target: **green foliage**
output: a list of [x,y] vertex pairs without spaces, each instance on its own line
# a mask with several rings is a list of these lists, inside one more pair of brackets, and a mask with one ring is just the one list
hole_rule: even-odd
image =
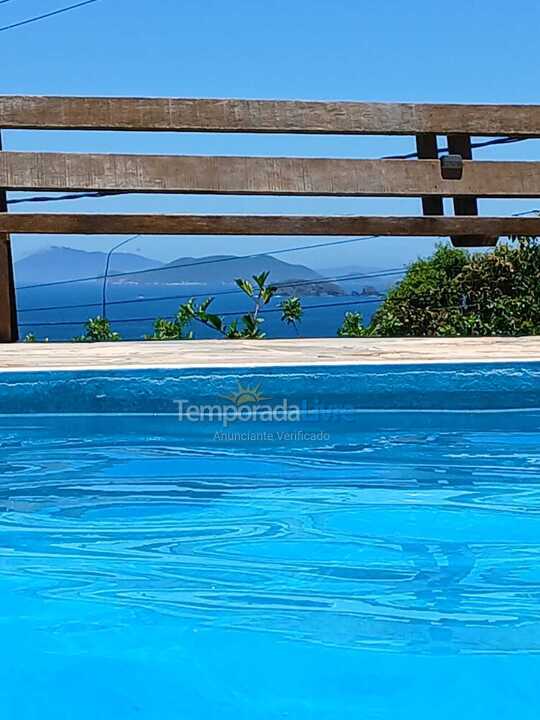
[[[258,289],[258,293],[257,300],[265,305],[269,303],[277,291],[277,287],[273,285],[266,285],[270,273],[267,271],[253,277]],[[236,280],[237,284],[241,281]]]
[[250,297],[254,297],[254,289],[252,283],[246,280],[242,279],[236,279],[235,281],[237,285],[244,293]]
[[443,245],[438,247],[432,258],[419,260],[412,264],[403,280],[397,286],[390,290],[384,303],[375,314],[367,331],[369,335],[386,336],[427,336],[460,334],[463,300],[460,276],[464,269],[470,261],[470,256],[463,250]]
[[49,338],[44,338],[40,340],[38,340],[37,336],[33,333],[27,333],[25,337],[22,340],[23,343],[47,343],[49,342]]
[[158,341],[189,340],[193,338],[193,332],[186,330],[192,319],[191,315],[184,305],[179,310],[175,319],[171,320],[160,318],[156,319],[154,326],[154,330],[153,334],[149,336],[145,336],[145,340]]
[[[151,339],[191,339],[192,333],[188,335],[183,335],[185,328],[192,323],[198,322],[215,331],[227,339],[263,339],[265,335],[261,328],[264,319],[260,317],[261,309],[271,301],[277,291],[277,287],[268,284],[269,273],[266,272],[253,276],[252,280],[238,279],[234,282],[244,294],[251,299],[254,305],[253,310],[239,318],[227,323],[223,317],[210,311],[210,307],[215,299],[211,297],[207,298],[198,305],[193,297],[180,307],[176,322],[180,327],[181,331],[177,337],[170,337],[177,331],[173,323],[166,326],[160,325],[161,332],[168,336],[164,338],[157,338],[153,336]],[[168,321],[158,321],[162,323]]]
[[255,286],[249,281],[242,279],[236,279],[235,283],[247,296],[253,300],[254,308],[252,312],[246,314],[239,320],[233,320],[228,327],[223,323],[220,330],[228,339],[262,339],[266,337],[265,333],[261,329],[263,320],[260,316],[260,312],[263,306],[268,305],[278,290],[276,286],[267,284],[269,272],[264,272],[257,275],[253,275],[253,279]]
[[488,336],[493,335],[512,336],[540,334],[540,242],[534,238],[518,238],[514,244],[501,244],[492,252],[470,254],[463,250],[440,245],[430,259],[417,261],[411,265],[403,281],[389,292],[385,301],[375,314],[370,325],[364,329],[348,320],[341,329],[346,336],[357,336],[356,331],[372,336]]
[[303,314],[303,310],[300,299],[294,296],[284,300],[281,304],[280,307],[282,313],[281,318],[282,321],[292,325],[297,329],[297,324],[301,321]]
[[342,325],[338,330],[338,337],[362,337],[366,335],[366,330],[363,325],[363,319],[360,313],[354,312],[347,312]]
[[[215,298],[209,297],[198,304],[193,297],[181,305],[175,318],[171,320],[162,318],[155,319],[153,334],[145,337],[148,341],[161,341],[192,340],[195,333],[189,328],[195,323],[199,323],[215,331],[225,338],[232,339],[261,339],[266,336],[262,329],[263,319],[260,315],[263,307],[269,304],[277,292],[277,287],[268,283],[269,271],[252,276],[252,280],[239,279],[235,280],[236,285],[253,303],[253,310],[227,323],[223,317],[209,310]],[[118,333],[112,332],[109,321],[100,317],[87,321],[85,335],[73,339],[79,342],[103,342],[120,340]],[[303,310],[300,301],[297,297],[287,299],[281,304],[282,318],[284,322],[295,324],[301,320]]]
[[121,336],[117,332],[113,332],[110,323],[107,319],[98,316],[88,320],[85,326],[85,333],[81,336],[75,337],[73,342],[87,342],[91,343],[100,342],[113,342],[121,340]]

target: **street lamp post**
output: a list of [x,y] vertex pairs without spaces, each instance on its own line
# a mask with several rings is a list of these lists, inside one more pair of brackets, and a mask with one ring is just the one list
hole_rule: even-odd
[[137,238],[141,235],[135,235],[124,240],[110,249],[107,255],[105,269],[103,278],[102,295],[102,318],[106,320],[107,292],[107,286],[110,267],[112,256],[116,250]]

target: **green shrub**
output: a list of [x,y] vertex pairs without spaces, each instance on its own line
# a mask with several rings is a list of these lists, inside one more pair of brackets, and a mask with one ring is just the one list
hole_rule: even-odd
[[[211,296],[198,304],[193,297],[180,307],[175,320],[158,319],[155,324],[153,336],[146,336],[146,340],[187,340],[192,339],[194,335],[193,331],[187,329],[195,323],[199,323],[215,331],[223,337],[229,339],[261,339],[266,337],[261,327],[264,321],[260,314],[264,306],[268,305],[277,292],[277,287],[268,283],[269,272],[264,272],[253,276],[252,281],[238,278],[235,282],[238,287],[253,303],[253,310],[245,314],[241,317],[228,322],[219,314],[210,312],[210,308],[215,299]],[[280,305],[283,321],[294,324],[300,321],[302,314],[302,307],[299,298],[289,298]]]
[[391,337],[414,336],[512,336],[540,334],[540,242],[535,238],[520,238],[511,244],[501,244],[492,252],[471,254],[463,250],[440,245],[431,258],[414,262],[401,282],[389,292],[384,302],[374,315],[369,326],[365,328],[349,318],[338,332],[343,336],[358,336],[362,335]]
[[360,313],[354,312],[346,312],[342,326],[338,330],[338,337],[362,337],[366,335],[367,331],[363,324],[363,319]]
[[98,317],[89,319],[85,325],[85,333],[81,336],[75,337],[73,342],[86,342],[90,343],[103,342],[115,342],[121,340],[121,336],[117,332],[113,332],[110,323],[107,319],[97,316]]

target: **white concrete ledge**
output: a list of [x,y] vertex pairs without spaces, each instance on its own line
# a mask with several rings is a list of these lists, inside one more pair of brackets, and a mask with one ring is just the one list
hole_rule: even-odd
[[470,338],[312,339],[240,341],[126,342],[91,344],[69,343],[48,343],[0,345],[0,372],[27,371],[162,368],[192,368],[350,365],[430,363],[440,363],[540,361],[540,337],[516,338]]

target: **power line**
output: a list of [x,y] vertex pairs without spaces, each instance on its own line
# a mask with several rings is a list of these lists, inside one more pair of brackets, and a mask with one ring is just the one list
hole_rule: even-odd
[[[377,301],[365,299],[351,302],[340,302],[326,303],[311,305],[306,305],[302,308],[304,312],[311,310],[335,307],[356,306],[366,304],[372,304]],[[273,308],[269,308],[263,309],[259,312],[265,313],[280,312],[282,311],[280,307]],[[231,316],[237,316],[243,314],[240,312],[236,312],[228,311],[230,312],[218,313],[226,317]]]
[[[352,274],[330,277],[315,278],[310,280],[284,281],[272,284],[279,288],[288,287],[301,287],[307,285],[333,283],[403,275],[407,268],[403,267],[391,268],[371,273]],[[240,294],[242,290],[236,289],[213,292],[208,291],[197,293],[151,296],[124,300],[108,301],[108,306],[115,306],[144,303],[151,303],[194,298],[219,297]],[[82,303],[65,305],[18,308],[18,313],[40,312],[92,308],[102,306],[102,303]],[[257,257],[258,255],[232,257],[217,260],[203,261],[210,264],[253,257]],[[281,252],[288,252],[301,249],[297,247],[278,251],[268,251],[259,255],[274,254]],[[516,217],[535,213],[540,215],[540,209],[512,214]],[[166,266],[160,267],[155,270],[163,270],[181,267],[189,267],[193,264]],[[351,240],[341,241],[346,243],[363,239],[374,239],[381,236],[371,236],[371,238],[355,238]],[[35,287],[42,287],[42,285],[35,286],[23,286],[17,289],[29,289]],[[324,245],[323,243],[306,247],[312,248]],[[70,280],[65,282],[81,282],[81,280]],[[106,276],[99,276],[94,279],[101,279]],[[135,274],[129,271],[128,275]],[[138,236],[127,239],[132,240]],[[135,272],[148,272],[149,270]],[[122,276],[125,273],[117,273]]]
[[[73,193],[58,196],[32,196],[28,198],[22,198],[8,199],[6,204],[11,205],[29,203],[52,202],[68,201],[81,199],[109,197],[114,196],[135,194],[128,191],[95,191],[97,192]],[[472,143],[470,148],[477,149],[484,148],[490,146],[503,145],[515,143],[535,138],[526,136],[524,137],[509,137],[497,138],[490,140]],[[380,159],[413,159],[418,157],[418,152],[413,152],[408,154],[384,156]],[[438,153],[441,154],[449,151],[448,147],[438,148]]]
[[[111,278],[130,276],[181,268],[197,266],[265,256],[283,254],[303,250],[347,244],[365,239],[374,239],[380,236],[371,236],[367,238],[353,238],[346,240],[336,241],[300,246],[279,250],[272,250],[240,257],[232,257],[199,261],[192,263],[154,267],[143,270],[95,276],[21,286],[17,290],[31,289],[72,284]],[[100,197],[129,194],[128,192],[109,191],[65,195],[60,197],[40,196],[10,200],[8,204],[15,204],[27,202],[52,202],[92,197]],[[120,305],[141,302],[157,302],[175,299],[187,299],[191,297],[207,296],[208,292],[188,295],[164,296],[149,298],[139,298],[135,300],[116,301],[109,303],[113,305]],[[471,144],[473,148],[481,148],[494,145],[501,145],[524,141],[531,138],[525,137],[521,138],[505,137]],[[73,309],[88,307],[98,307],[97,303],[22,309],[18,312],[34,312],[50,310]],[[346,280],[384,276],[377,274],[307,281],[304,283],[309,284],[315,282],[336,282]],[[406,155],[387,156],[383,159],[409,159],[417,157],[418,153],[414,152]],[[73,325],[81,322],[33,324],[35,326]],[[237,289],[210,294],[216,296],[238,293]],[[72,9],[98,0],[88,0],[66,9]],[[383,274],[402,274],[402,270],[392,270]],[[330,307],[336,304],[326,304],[318,306],[308,306],[314,309],[318,307]],[[130,319],[129,322],[143,321],[149,321],[154,318],[145,319]],[[303,281],[295,283],[282,283],[297,286],[302,285]],[[449,151],[446,147],[438,150],[439,154]],[[355,303],[343,303],[341,305],[362,304],[362,300]],[[522,214],[529,214],[536,211],[530,211]],[[0,0],[0,4],[9,1]]]
[[[134,272],[118,273],[108,277],[115,277],[203,264],[211,264],[257,257],[273,254],[285,253],[325,246],[346,244],[366,239],[375,239],[381,236],[371,236],[364,238],[353,238],[348,240],[297,247],[265,252],[251,255],[217,259],[188,264],[162,266]],[[374,273],[317,278],[311,280],[287,281],[276,283],[277,287],[295,287],[314,284],[319,284],[402,275],[406,272],[406,268],[388,268],[388,269]],[[215,297],[241,293],[239,289],[223,291],[148,297],[125,300],[111,301],[108,305],[120,305],[156,302],[180,299],[185,299],[211,296]],[[27,312],[54,311],[68,309],[78,309],[98,307],[101,303],[87,303],[81,304],[40,307],[19,309],[18,313]],[[20,325],[37,327],[72,326],[83,324],[88,320],[39,323],[20,323]],[[357,305],[376,302],[370,299],[358,301],[305,306],[306,310],[338,306]],[[118,324],[154,321],[155,317],[133,318],[121,319],[110,321]],[[540,210],[531,210],[520,213],[516,213],[512,216],[517,216],[535,213],[540,214]],[[52,284],[64,284],[84,281],[78,278],[77,280],[61,281]],[[23,286],[18,289],[48,286],[50,284],[39,284],[31,286]],[[228,316],[241,314],[241,312],[224,312],[219,315]],[[280,308],[271,308],[263,312],[277,312]],[[449,306],[445,307],[431,308],[436,310],[453,308]],[[101,279],[106,276],[95,276],[87,279]]]
[[[524,137],[509,137],[497,138],[490,140],[472,143],[471,144],[471,149],[479,149],[492,146],[511,144],[536,138],[526,136]],[[418,152],[413,152],[405,155],[400,155],[386,156],[381,159],[413,159],[418,157]],[[449,152],[449,148],[447,147],[438,148],[438,153],[439,155],[445,152]]]
[[[402,275],[406,272],[406,268],[392,268],[378,272],[355,275],[354,274],[329,278],[322,277],[310,280],[291,281],[272,284],[279,288],[288,287],[299,287],[316,284],[326,284],[336,282],[350,281]],[[205,297],[220,297],[228,295],[237,295],[242,292],[239,288],[223,291],[147,297],[126,300],[108,301],[107,306],[146,303],[195,298]],[[19,308],[18,313],[67,310],[101,307],[102,303],[77,304],[41,307]]]
[[[370,299],[361,299],[363,300],[341,302],[323,303],[312,305],[304,305],[303,308],[304,313],[312,310],[325,309],[337,307],[351,307],[374,303],[377,301]],[[69,321],[34,323],[29,322],[19,323],[24,327],[41,327],[74,326],[84,325],[89,319],[80,319],[82,320]],[[122,325],[136,323],[155,322],[156,316],[149,317],[131,318],[110,320],[111,325]],[[479,307],[479,303],[472,303],[465,306],[463,304],[443,306],[431,307],[430,310],[467,310]],[[222,317],[237,317],[246,314],[249,310],[218,312],[217,314]],[[261,309],[260,314],[282,312],[281,307]],[[174,320],[176,316],[167,316],[160,319],[170,320]]]
[[512,217],[521,217],[533,214],[540,215],[540,209],[535,209],[531,210],[513,214]]
[[[311,310],[322,309],[326,309],[336,307],[350,307],[376,303],[376,301],[371,299],[364,299],[355,301],[324,303],[313,305],[304,305],[303,308],[304,313]],[[23,327],[41,327],[74,326],[84,325],[89,319],[80,319],[82,320],[68,321],[35,323],[29,322],[19,323]],[[155,322],[156,316],[151,317],[131,318],[110,320],[111,324],[121,325],[137,323]],[[430,309],[438,311],[445,310],[458,310],[462,311],[480,307],[479,303],[464,304],[431,307]],[[239,310],[237,311],[218,312],[217,314],[222,317],[228,317],[232,316],[237,317],[246,314],[250,310]],[[261,309],[260,314],[282,312],[281,307]],[[176,316],[167,316],[160,319],[170,320],[174,320]]]
[[[326,308],[344,306],[354,306],[366,304],[372,304],[377,301],[364,299],[355,301],[312,305],[302,307],[305,312],[314,309]],[[40,323],[24,322],[19,325],[26,327],[41,327],[74,326],[83,325],[89,320],[86,318],[81,320],[75,321],[46,322]],[[156,316],[151,317],[119,319],[110,320],[111,325],[114,324],[119,325],[135,323],[155,322]],[[244,310],[238,311],[217,312],[220,316],[225,317],[233,316],[237,317],[245,314],[250,311]],[[281,312],[281,307],[267,308],[260,311],[262,313]],[[169,316],[163,319],[173,320],[175,316]]]
[[[100,1],[98,0],[84,0],[84,2],[80,2],[76,4],[58,9],[54,11],[37,16],[32,17],[6,26],[0,27],[0,32],[1,32],[17,28],[23,26],[64,13]],[[3,2],[7,2],[9,0],[2,0]]]
[[[290,248],[273,250],[242,256],[237,256],[205,260],[184,264],[159,266],[142,270],[121,272],[107,275],[109,279],[128,276],[139,275],[173,269],[194,267],[203,265],[216,264],[241,260],[263,257],[267,255],[275,255],[284,254],[309,249],[334,246],[339,246],[370,239],[375,239],[381,236],[372,236],[360,237],[309,245],[298,246]],[[40,288],[72,284],[104,279],[105,275],[99,275],[80,278],[19,286],[15,289],[19,291]]]
[[12,205],[25,203],[44,202],[51,202],[82,199],[87,198],[96,198],[112,196],[133,194],[134,193],[119,191],[96,191],[98,192],[74,193],[58,196],[60,197],[48,196],[35,196],[28,198],[19,198],[8,200],[7,203]]

